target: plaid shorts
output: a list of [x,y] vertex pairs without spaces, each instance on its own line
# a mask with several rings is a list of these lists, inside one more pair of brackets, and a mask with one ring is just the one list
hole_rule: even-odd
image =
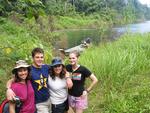
[[69,95],[68,99],[69,101],[69,106],[76,109],[86,109],[88,106],[87,95],[83,97],[82,96],[78,97],[76,97]]

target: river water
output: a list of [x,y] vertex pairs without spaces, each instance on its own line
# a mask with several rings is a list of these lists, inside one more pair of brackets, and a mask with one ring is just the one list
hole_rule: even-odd
[[[82,40],[83,40],[88,37],[92,39],[92,43],[97,44],[100,42],[101,42],[102,39],[106,38],[106,36],[104,37],[100,37],[102,36],[104,36],[100,34],[99,30],[93,29],[80,29],[78,30],[72,30],[66,31],[67,37],[67,43],[64,48],[69,48],[80,44]],[[112,30],[112,32],[108,31],[108,33],[106,33],[106,34],[108,38],[109,39],[115,39],[119,37],[121,35],[127,32],[134,33],[145,33],[150,32],[150,21],[146,21],[142,23],[132,24],[126,25],[119,27],[114,27]]]
[[150,21],[146,21],[146,22],[135,24],[131,24],[124,26],[116,28],[114,28],[112,29],[119,33],[131,32],[132,33],[145,33],[150,32]]

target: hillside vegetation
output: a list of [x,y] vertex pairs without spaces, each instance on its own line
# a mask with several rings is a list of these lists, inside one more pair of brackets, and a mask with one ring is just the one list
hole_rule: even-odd
[[141,34],[134,35],[132,34],[127,34],[121,38],[117,41],[112,43],[101,44],[100,46],[91,48],[82,55],[80,59],[81,64],[83,64],[90,68],[95,74],[99,79],[99,82],[96,88],[96,90],[93,90],[90,96],[90,109],[88,109],[87,113],[101,113],[99,112],[106,113],[146,113],[150,112],[149,104],[150,98],[149,94],[150,76],[150,47],[149,42],[150,44],[150,37],[149,39],[150,34],[141,35]]

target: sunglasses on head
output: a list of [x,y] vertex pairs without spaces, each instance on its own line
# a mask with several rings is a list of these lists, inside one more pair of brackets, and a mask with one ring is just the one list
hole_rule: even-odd
[[54,68],[59,67],[62,65],[60,64],[53,66]]

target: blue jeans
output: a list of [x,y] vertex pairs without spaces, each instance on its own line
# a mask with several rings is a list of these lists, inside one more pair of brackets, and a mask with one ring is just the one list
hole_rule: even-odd
[[68,100],[67,99],[64,103],[58,104],[52,104],[52,113],[64,113],[69,110]]

